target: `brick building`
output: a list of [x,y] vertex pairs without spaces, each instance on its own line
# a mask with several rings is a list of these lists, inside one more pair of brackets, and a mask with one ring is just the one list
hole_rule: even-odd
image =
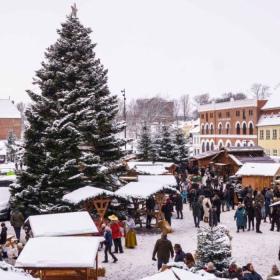
[[266,102],[266,100],[247,99],[243,100],[231,100],[230,102],[214,103],[199,106],[200,126],[200,136],[201,152],[211,151],[220,149],[223,147],[229,147],[234,146],[238,147],[249,146],[253,146],[257,145],[257,125],[260,115],[260,111]]
[[21,117],[20,113],[17,109],[16,107],[11,100],[5,99],[0,99],[0,140],[6,140],[10,131],[11,131],[15,134],[17,139],[20,139],[21,135]]

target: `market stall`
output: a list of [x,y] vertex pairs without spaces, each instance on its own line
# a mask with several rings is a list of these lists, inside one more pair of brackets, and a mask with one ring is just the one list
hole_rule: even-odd
[[63,236],[86,235],[93,235],[99,232],[91,217],[88,212],[84,211],[80,212],[75,212],[54,214],[50,214],[30,216],[25,222],[30,226],[33,237],[42,237]]
[[113,192],[105,190],[100,188],[89,186],[85,186],[65,195],[64,195],[63,199],[64,201],[72,204],[75,205],[83,204],[83,208],[89,212],[90,212],[94,209],[96,210],[99,218],[97,222],[97,227],[100,228],[104,220],[104,217],[114,194]]
[[98,278],[98,249],[101,239],[98,237],[40,237],[38,238],[33,238],[29,240],[15,263],[15,267],[22,268],[35,277],[39,277],[41,280],[60,279],[66,280],[75,279],[93,280]]
[[140,223],[140,226],[145,223],[145,219],[141,218],[146,215],[146,210],[145,205],[146,201],[149,197],[154,196],[156,204],[156,209],[154,215],[157,225],[162,216],[161,213],[161,207],[164,202],[164,193],[174,193],[178,191],[173,187],[177,184],[174,176],[168,175],[158,176],[138,176],[138,182],[131,182],[121,188],[115,192],[115,196],[124,198],[132,202],[133,208],[133,215],[135,219],[136,223]]

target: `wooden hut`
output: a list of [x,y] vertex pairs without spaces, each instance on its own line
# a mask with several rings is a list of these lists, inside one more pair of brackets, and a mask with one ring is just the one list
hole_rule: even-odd
[[273,182],[277,176],[280,176],[280,164],[278,163],[245,163],[238,171],[235,175],[243,177],[242,178],[242,186],[252,186],[252,188],[257,190],[261,190],[265,187],[270,187]]
[[71,280],[75,279],[88,280],[96,280],[98,277],[98,249],[101,238],[97,237],[42,237],[38,238],[33,238],[28,241],[18,258],[14,266],[25,270],[35,277],[38,277],[42,280]]

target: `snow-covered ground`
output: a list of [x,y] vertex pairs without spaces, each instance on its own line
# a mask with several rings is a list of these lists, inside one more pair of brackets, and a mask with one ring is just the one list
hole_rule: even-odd
[[[264,234],[258,234],[254,232],[242,232],[237,235],[234,219],[234,211],[222,213],[221,217],[222,223],[228,227],[231,233],[232,237],[233,259],[240,265],[244,265],[249,262],[253,263],[256,269],[263,277],[267,276],[271,269],[271,267],[274,263],[279,264],[278,259],[279,241],[280,233],[269,231],[270,227],[270,223],[262,223],[261,228]],[[160,234],[137,234],[138,246],[136,249],[125,249],[125,253],[117,255],[119,261],[114,265],[109,255],[109,264],[101,264],[104,256],[103,252],[99,252],[99,265],[106,267],[106,277],[100,279],[109,280],[136,280],[157,273],[156,262],[152,261],[152,253],[154,245]],[[170,234],[168,238],[172,241],[173,244],[177,243],[181,244],[185,252],[194,252],[196,249],[196,229],[194,228],[192,214],[188,206],[184,205],[184,220],[173,219],[173,225],[174,233]],[[11,229],[9,229],[12,234],[13,232]]]

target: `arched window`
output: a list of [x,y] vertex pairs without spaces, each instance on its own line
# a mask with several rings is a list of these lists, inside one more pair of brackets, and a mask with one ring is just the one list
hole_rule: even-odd
[[209,151],[210,149],[209,142],[207,142],[206,145],[206,151]]
[[249,135],[253,135],[253,123],[250,123],[249,126]]
[[205,126],[205,131],[206,135],[209,134],[209,127],[207,123]]
[[243,135],[246,135],[247,133],[247,127],[245,121],[242,126],[242,131]]
[[230,130],[230,124],[228,122],[226,125],[226,134],[229,134]]
[[241,141],[239,140],[238,139],[235,143],[236,148],[237,147],[241,147]]
[[202,148],[201,149],[203,154],[205,151],[205,143],[203,141],[202,146]]
[[220,151],[223,147],[223,142],[220,142],[219,145],[219,149]]
[[221,122],[218,126],[218,133],[221,134],[222,134],[222,126]]
[[232,142],[228,141],[227,140],[226,147],[231,147],[231,143]]
[[201,134],[204,134],[204,125],[202,123],[201,128]]
[[241,124],[237,123],[236,128],[236,134],[240,135],[238,134],[240,134],[240,125]]
[[210,124],[210,134],[214,134],[214,128],[213,124]]
[[210,149],[212,151],[214,151],[214,144],[215,143],[211,142]]

